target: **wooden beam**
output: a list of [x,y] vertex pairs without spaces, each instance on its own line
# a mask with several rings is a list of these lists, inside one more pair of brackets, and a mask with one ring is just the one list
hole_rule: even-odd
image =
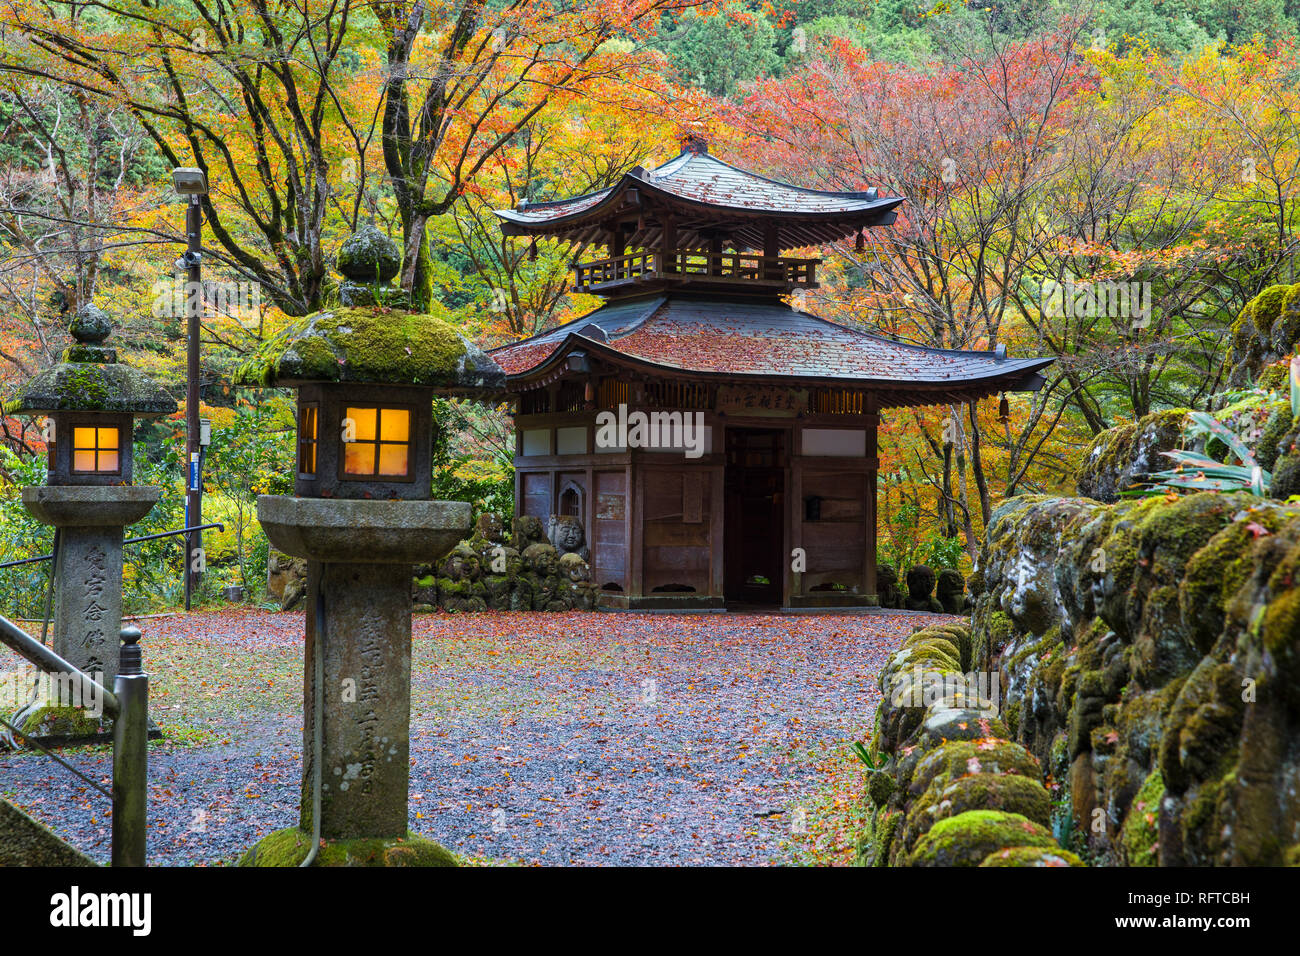
[[878,436],[879,417],[875,395],[870,395],[867,399],[868,423],[866,457],[869,462],[876,463],[866,474],[865,544],[863,592],[867,594],[878,594],[876,553],[878,536],[877,521]]

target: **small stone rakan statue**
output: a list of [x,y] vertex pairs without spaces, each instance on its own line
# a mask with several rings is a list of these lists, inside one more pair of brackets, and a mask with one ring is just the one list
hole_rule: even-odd
[[585,561],[591,560],[585,540],[585,530],[580,519],[571,515],[551,515],[549,521],[548,538],[560,556],[572,553],[578,555]]

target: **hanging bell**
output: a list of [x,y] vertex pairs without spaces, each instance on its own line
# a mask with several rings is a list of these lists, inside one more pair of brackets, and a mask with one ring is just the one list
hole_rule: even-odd
[[528,255],[529,261],[535,261],[538,257],[538,251],[537,242],[534,238],[530,244]]
[[856,235],[855,250],[857,253],[861,253],[865,252],[865,237],[863,229],[859,229]]
[[999,403],[998,416],[999,423],[1008,424],[1010,420],[1009,402],[1004,393],[1002,393]]

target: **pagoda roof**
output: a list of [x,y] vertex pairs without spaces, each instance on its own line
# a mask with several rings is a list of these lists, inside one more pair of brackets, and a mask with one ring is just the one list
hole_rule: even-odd
[[677,239],[684,246],[700,244],[711,233],[725,234],[738,250],[763,248],[765,227],[776,227],[780,248],[798,248],[842,240],[862,229],[893,222],[901,197],[881,197],[874,188],[863,191],[822,191],[780,182],[731,165],[709,154],[704,145],[696,143],[668,162],[651,171],[639,166],[624,174],[613,186],[565,200],[523,204],[513,210],[498,210],[506,235],[544,235],[576,242],[604,242],[612,221],[622,216],[642,223],[629,243],[644,246],[658,241],[658,224],[645,225],[646,211],[672,211],[677,217]]
[[567,356],[576,352],[634,371],[680,379],[854,387],[877,391],[881,408],[972,400],[1002,391],[1036,390],[1043,382],[1038,372],[1053,361],[1049,358],[1010,359],[1001,351],[944,350],[907,344],[825,320],[768,298],[731,298],[670,293],[616,301],[555,329],[490,351],[491,358],[507,372],[507,388],[518,392],[551,380],[564,369]]

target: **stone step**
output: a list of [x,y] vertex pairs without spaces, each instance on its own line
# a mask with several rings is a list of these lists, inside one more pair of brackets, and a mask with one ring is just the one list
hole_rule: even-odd
[[58,866],[84,867],[98,865],[93,860],[61,839],[46,827],[0,797],[0,867],[7,866],[45,867]]

